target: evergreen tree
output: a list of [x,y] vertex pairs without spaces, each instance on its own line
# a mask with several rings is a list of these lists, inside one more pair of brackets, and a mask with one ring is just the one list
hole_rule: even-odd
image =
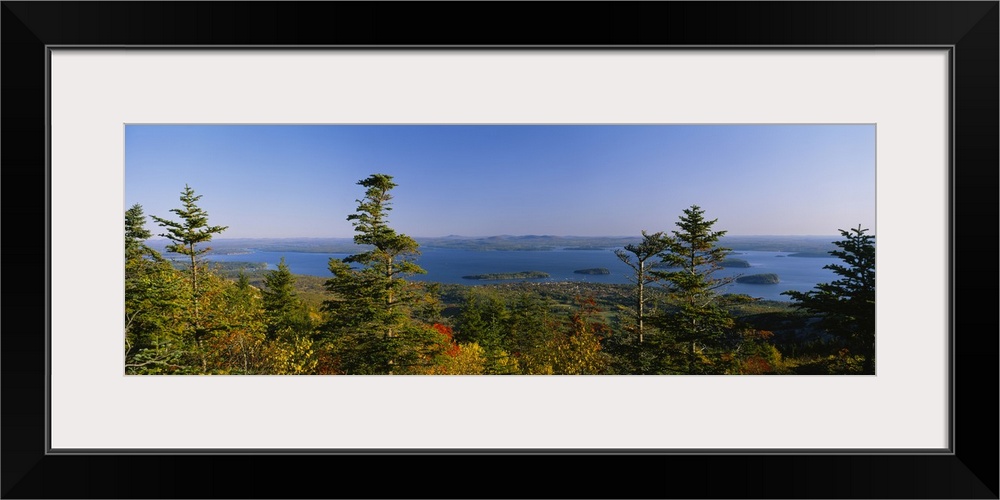
[[390,309],[394,303],[403,299],[400,295],[403,282],[399,277],[414,274],[426,274],[426,271],[412,261],[420,254],[416,241],[406,235],[397,233],[388,226],[387,214],[392,210],[390,201],[392,197],[390,191],[398,185],[392,181],[392,176],[381,174],[375,174],[357,183],[367,188],[365,198],[358,201],[357,213],[349,215],[347,219],[351,221],[356,233],[354,240],[357,244],[374,246],[373,250],[350,256],[343,260],[348,263],[356,263],[371,269],[382,278],[384,293],[383,298]]
[[294,288],[295,278],[290,271],[283,256],[276,270],[269,271],[264,275],[263,305],[266,319],[268,339],[273,340],[290,334],[294,336],[307,332],[309,328],[308,315],[297,295]]
[[497,291],[488,289],[470,288],[467,292],[458,316],[455,336],[456,340],[462,343],[476,343],[488,352],[506,348],[509,315],[506,302]]
[[517,294],[507,309],[508,313],[507,328],[509,338],[507,346],[513,356],[518,357],[532,352],[543,347],[551,338],[555,329],[555,321],[551,313],[552,305],[552,300],[535,293],[527,292],[522,292]]
[[125,335],[125,367],[127,373],[161,373],[180,368],[180,349],[176,344],[178,329],[174,318],[180,309],[183,292],[178,274],[157,252],[145,245],[145,241],[152,235],[145,227],[146,219],[141,205],[135,204],[125,212],[125,281],[124,327]]
[[391,209],[391,190],[397,186],[388,174],[374,174],[356,183],[366,188],[365,196],[358,201],[357,212],[346,217],[355,228],[354,243],[368,246],[369,250],[340,259],[330,259],[329,268],[334,277],[326,282],[326,288],[333,296],[322,304],[328,318],[324,330],[338,354],[343,370],[352,373],[403,373],[411,366],[424,362],[428,357],[426,351],[440,346],[443,337],[430,327],[413,320],[411,310],[420,297],[422,288],[418,285],[407,281],[404,277],[427,272],[412,261],[419,255],[418,244],[408,236],[398,233],[389,226],[387,214]]
[[195,203],[203,197],[195,194],[193,189],[186,185],[180,197],[182,207],[169,210],[181,218],[181,222],[176,222],[155,216],[151,217],[161,226],[167,229],[167,233],[158,235],[167,238],[174,242],[166,247],[167,251],[189,256],[192,284],[192,294],[197,296],[197,269],[198,257],[210,251],[211,247],[196,248],[196,245],[210,241],[214,234],[222,233],[229,226],[208,226],[208,214]]
[[646,320],[655,314],[654,300],[657,296],[657,289],[651,286],[661,281],[661,277],[653,273],[660,254],[666,250],[669,238],[662,232],[650,234],[642,230],[642,240],[637,244],[629,244],[614,251],[615,255],[633,271],[626,277],[633,286],[627,293],[625,303],[616,305],[623,312],[614,318],[615,324],[614,333],[603,337],[603,348],[611,357],[613,361],[611,369],[617,373],[644,374],[653,372],[659,354],[657,346],[651,345],[647,338],[651,333]]
[[140,204],[136,203],[125,212],[125,251],[126,261],[141,259],[148,256],[155,260],[162,259],[158,252],[145,245],[145,241],[152,236],[151,232],[145,228],[146,220],[143,208]]
[[[194,334],[196,342],[200,349],[205,332],[199,323],[199,296],[198,273],[199,257],[212,249],[208,247],[200,248],[197,245],[210,241],[214,234],[222,233],[229,226],[208,226],[208,213],[196,205],[203,195],[196,195],[193,189],[186,185],[180,196],[182,207],[169,210],[182,219],[178,222],[155,216],[151,216],[159,225],[167,229],[167,233],[159,234],[174,242],[166,247],[167,251],[188,256],[190,260],[189,266],[191,298],[191,328]],[[207,369],[207,363],[202,355],[202,366]]]
[[846,265],[830,264],[823,267],[831,270],[841,278],[829,283],[820,283],[811,291],[806,292],[790,291],[782,292],[792,298],[796,307],[822,316],[822,326],[842,340],[852,352],[864,357],[862,368],[865,374],[875,374],[875,252],[874,237],[859,225],[849,231],[838,229],[844,239],[833,242],[839,249],[829,253],[841,259]]
[[[633,306],[633,312],[639,344],[643,342],[644,322],[646,315],[646,308],[649,298],[646,290],[647,286],[660,280],[659,276],[650,272],[652,267],[646,264],[648,260],[657,256],[668,248],[669,240],[665,238],[663,231],[652,234],[642,231],[642,241],[637,245],[630,244],[624,246],[624,249],[616,249],[614,252],[619,259],[633,270],[633,274],[629,276],[629,281],[636,285]],[[634,255],[635,262],[631,261]]]
[[241,291],[248,291],[252,286],[249,281],[249,279],[245,272],[245,268],[241,268],[239,271],[237,280],[236,284],[237,288]]
[[486,359],[484,373],[489,374],[509,374],[511,367],[511,349],[517,337],[513,329],[514,322],[505,297],[493,290],[473,288],[468,291],[457,319],[456,340],[463,344],[475,344],[482,348]]
[[717,246],[717,242],[727,232],[711,230],[717,219],[706,220],[702,209],[696,205],[684,210],[676,225],[680,229],[672,231],[673,237],[668,240],[667,249],[662,255],[662,261],[665,267],[678,270],[662,271],[652,271],[653,275],[663,280],[675,309],[658,317],[658,325],[682,350],[680,371],[684,373],[712,373],[720,371],[721,367],[716,362],[724,335],[734,327],[734,321],[730,314],[718,304],[718,289],[731,283],[735,278],[714,278],[713,273],[719,270],[730,249]]

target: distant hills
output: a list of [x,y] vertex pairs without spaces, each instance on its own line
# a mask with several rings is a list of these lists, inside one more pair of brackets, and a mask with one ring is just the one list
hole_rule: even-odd
[[[503,235],[483,237],[467,237],[451,235],[442,237],[414,237],[422,249],[455,249],[485,251],[597,250],[620,248],[628,244],[639,244],[642,238],[638,236],[605,236]],[[352,238],[218,238],[204,246],[211,247],[214,254],[226,254],[247,253],[251,251],[324,253],[337,253],[352,254],[369,249],[355,244]],[[836,249],[832,242],[839,240],[839,236],[725,236],[720,241],[721,246],[737,250],[792,252],[805,256],[826,256],[830,250]],[[161,238],[148,240],[147,244],[161,252],[170,241]]]
[[[356,245],[351,238],[218,238],[198,246],[211,248],[211,254],[232,254],[249,253],[253,251],[282,252],[324,253],[340,253],[351,254],[363,251],[365,247]],[[163,250],[170,240],[162,239],[151,239],[147,241],[147,245],[159,251]]]
[[[595,250],[620,248],[628,244],[639,244],[642,237],[620,236],[585,237],[580,236],[526,235],[503,235],[484,237],[465,237],[450,235],[445,237],[415,238],[422,247],[435,248],[448,248],[474,250]],[[826,253],[837,248],[832,242],[841,239],[837,236],[725,236],[720,241],[720,245],[737,250]]]

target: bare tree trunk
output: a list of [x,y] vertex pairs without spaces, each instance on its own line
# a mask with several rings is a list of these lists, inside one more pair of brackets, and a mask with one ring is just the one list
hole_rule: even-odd
[[240,345],[243,356],[243,362],[244,374],[248,374],[248,356],[244,336],[240,334],[239,339]]
[[638,286],[638,300],[637,304],[639,343],[643,344],[643,331],[644,309],[644,280],[645,282],[644,260],[640,260],[638,263],[639,267]]

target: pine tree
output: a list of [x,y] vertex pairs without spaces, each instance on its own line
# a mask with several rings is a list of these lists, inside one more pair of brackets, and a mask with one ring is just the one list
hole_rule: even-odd
[[125,277],[124,281],[125,297],[124,311],[125,351],[125,367],[127,373],[159,373],[180,368],[178,350],[174,348],[177,326],[173,318],[180,307],[183,294],[183,284],[174,268],[144,242],[152,235],[145,227],[146,219],[141,205],[135,204],[125,212],[125,249]]
[[712,274],[720,269],[730,249],[717,246],[717,242],[727,232],[711,230],[717,219],[706,220],[702,209],[696,204],[685,210],[676,225],[680,229],[672,231],[673,237],[669,239],[666,252],[662,254],[662,262],[665,267],[678,269],[674,271],[652,271],[653,275],[663,280],[675,309],[659,317],[657,323],[684,351],[681,356],[683,373],[709,373],[718,371],[718,366],[713,367],[713,352],[719,348],[722,337],[734,327],[734,320],[726,310],[719,306],[717,290],[731,283],[735,278],[714,278]]
[[264,275],[263,305],[265,312],[268,339],[273,340],[289,334],[294,336],[307,331],[309,327],[307,313],[303,310],[303,306],[294,289],[295,278],[286,263],[283,256],[275,270],[269,271]]
[[158,235],[170,239],[173,243],[165,247],[168,251],[188,256],[190,260],[190,268],[192,275],[192,293],[197,296],[197,258],[211,250],[210,247],[196,248],[196,245],[210,241],[214,234],[222,233],[229,226],[208,226],[208,213],[196,205],[203,195],[195,195],[193,189],[186,185],[180,197],[183,207],[169,210],[181,218],[180,223],[155,216],[151,216],[159,225],[167,229],[167,233]]
[[161,257],[158,252],[145,245],[145,241],[152,236],[151,232],[145,228],[146,220],[143,208],[140,204],[136,203],[125,212],[125,251],[126,261],[141,259],[148,256],[155,260],[159,260]]
[[531,292],[519,292],[515,296],[508,307],[507,330],[509,339],[508,344],[511,354],[516,357],[521,356],[543,347],[551,338],[555,329],[555,321],[551,312],[553,304],[550,298]]
[[398,185],[392,181],[392,176],[381,174],[375,174],[357,183],[368,188],[364,199],[358,201],[357,213],[348,216],[357,234],[353,237],[356,244],[374,246],[373,250],[346,257],[343,262],[359,264],[371,270],[381,278],[381,292],[387,308],[391,309],[396,302],[404,299],[399,295],[404,292],[405,283],[400,276],[419,274],[426,274],[426,271],[414,263],[413,259],[420,254],[416,241],[403,234],[398,234],[388,226],[387,213],[392,210],[390,191]]
[[443,338],[428,325],[422,325],[411,317],[411,310],[420,296],[421,287],[406,280],[407,276],[427,272],[412,261],[420,254],[417,242],[408,236],[398,233],[389,226],[387,214],[392,208],[390,191],[397,186],[387,174],[374,174],[356,183],[366,188],[365,196],[358,201],[357,212],[346,217],[355,228],[354,243],[368,246],[370,250],[339,259],[331,259],[328,266],[333,276],[325,285],[332,297],[324,302],[323,309],[327,314],[327,321],[323,328],[338,354],[344,371],[355,373],[376,373],[405,372],[408,366],[421,363],[426,357],[424,351]]
[[395,334],[394,324],[400,321],[404,312],[401,308],[414,299],[413,288],[404,278],[409,275],[427,273],[412,260],[419,255],[418,245],[412,238],[395,232],[388,224],[387,214],[392,208],[390,191],[397,186],[389,175],[375,174],[357,183],[367,188],[365,197],[358,201],[357,213],[348,216],[347,220],[352,221],[356,234],[353,239],[356,244],[370,246],[370,250],[349,256],[343,259],[330,259],[330,269],[334,276],[327,284],[327,288],[335,297],[325,303],[325,309],[335,314],[332,319],[347,326],[377,323],[383,326],[382,334],[391,337]]
[[468,292],[456,320],[456,330],[455,339],[462,344],[475,344],[483,349],[486,360],[484,374],[503,374],[508,373],[510,353],[516,338],[513,328],[513,320],[506,299],[494,290],[471,288]]
[[828,283],[820,283],[811,291],[806,292],[790,291],[782,292],[792,298],[796,307],[822,316],[822,326],[845,342],[851,351],[864,357],[862,368],[865,374],[875,374],[875,250],[874,237],[859,225],[849,231],[838,229],[844,239],[832,243],[840,249],[829,252],[840,259],[847,265],[831,264],[824,266],[842,278]]
[[[198,274],[199,257],[212,249],[208,247],[200,248],[196,246],[210,241],[214,234],[222,233],[229,226],[208,226],[208,213],[196,205],[203,195],[196,195],[193,189],[186,184],[180,198],[182,208],[171,209],[181,220],[177,222],[155,216],[151,216],[159,225],[167,229],[167,233],[159,234],[174,242],[166,247],[167,251],[188,256],[190,260],[189,266],[191,298],[191,326],[197,343],[200,349],[204,332],[199,323],[199,297]],[[202,362],[203,368],[207,367],[204,356],[202,356]]]
[[[663,231],[652,234],[642,231],[642,241],[637,245],[629,244],[620,249],[613,251],[619,259],[633,270],[633,274],[628,279],[636,285],[633,307],[633,311],[639,343],[643,343],[644,325],[644,320],[646,316],[646,305],[649,299],[646,289],[647,286],[660,280],[658,275],[651,273],[652,266],[647,264],[648,260],[657,256],[662,252],[666,250],[670,242],[664,235]],[[631,261],[634,255],[635,262]]]
[[466,294],[459,313],[455,320],[457,331],[455,335],[456,340],[462,343],[476,343],[488,352],[506,348],[509,314],[505,300],[497,291],[489,289],[470,288]]

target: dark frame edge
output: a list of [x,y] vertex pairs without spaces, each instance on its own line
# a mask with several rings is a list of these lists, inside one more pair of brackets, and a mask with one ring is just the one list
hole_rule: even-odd
[[[952,371],[952,418],[956,423],[967,422],[975,415],[993,422],[998,421],[998,408],[995,400],[990,403],[981,399],[981,387],[973,388],[970,382],[996,384],[998,340],[996,334],[989,340],[962,338],[957,332],[998,331],[996,317],[989,319],[973,315],[959,316],[957,307],[962,307],[956,297],[963,290],[964,295],[997,298],[997,287],[988,288],[975,274],[989,268],[993,276],[997,276],[997,264],[973,264],[969,260],[976,246],[976,231],[980,226],[997,227],[1000,222],[997,209],[998,166],[1000,161],[998,149],[1000,102],[1000,2],[974,2],[989,7],[983,14],[956,42],[953,65],[954,97],[951,118],[953,132],[953,173],[950,177],[953,196],[951,226],[953,249],[951,282],[955,292],[951,298],[953,331],[950,341],[954,359],[963,358],[967,363],[956,365]],[[977,478],[988,498],[997,498],[1000,493],[1000,461],[997,454],[998,427],[977,428],[973,431],[954,425],[952,429],[955,452],[959,464]],[[965,196],[960,199],[954,194],[961,190]],[[964,311],[970,311],[966,301]]]
[[52,204],[51,187],[51,166],[52,150],[51,129],[48,125],[51,121],[51,70],[52,50],[46,46],[45,51],[45,119],[46,123],[45,132],[45,166],[44,172],[45,206],[45,236],[44,240],[46,257],[45,268],[45,295],[44,299],[45,315],[45,395],[45,440],[44,447],[46,454],[52,453],[51,400],[52,389],[50,373],[52,368],[51,351],[51,341],[52,295],[51,291],[52,275],[50,254],[52,246],[51,235],[51,208]]
[[[3,461],[0,482],[3,498],[21,488],[34,488],[38,483],[25,485],[22,480],[30,476],[45,461],[47,416],[46,360],[42,354],[48,343],[47,285],[49,278],[45,251],[48,247],[47,187],[36,200],[47,202],[44,208],[31,203],[4,206],[8,233],[16,231],[32,243],[15,247],[9,244],[3,247],[4,258],[26,268],[43,269],[44,282],[28,282],[23,293],[6,295],[5,309],[38,318],[45,328],[46,335],[33,338],[22,331],[23,321],[14,329],[8,313],[5,323],[7,330],[2,341],[2,394]],[[14,14],[5,2],[0,9],[0,23],[3,39],[0,51],[3,71],[2,110],[4,148],[0,153],[4,169],[7,199],[22,200],[12,192],[46,183],[45,128],[47,117],[45,83],[48,79],[44,46],[29,26]],[[37,217],[43,213],[43,224],[36,224],[32,217]],[[45,248],[37,249],[32,244],[44,244]]]

